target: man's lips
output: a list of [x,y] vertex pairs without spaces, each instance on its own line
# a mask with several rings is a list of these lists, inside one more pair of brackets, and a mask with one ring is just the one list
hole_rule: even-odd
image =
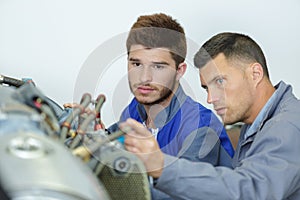
[[139,86],[137,89],[140,93],[145,94],[147,94],[155,90],[154,88],[147,86]]
[[226,112],[226,108],[224,107],[220,107],[222,108],[214,108],[218,115],[224,115]]

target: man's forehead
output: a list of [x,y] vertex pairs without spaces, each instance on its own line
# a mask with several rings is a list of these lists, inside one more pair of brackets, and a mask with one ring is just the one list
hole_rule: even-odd
[[200,77],[202,82],[203,81],[207,82],[215,78],[216,77],[221,75],[222,73],[219,67],[214,61],[215,60],[212,60],[208,62],[205,66],[200,69],[199,70]]
[[138,44],[133,44],[135,45],[131,45],[129,53],[131,52],[135,52],[141,50],[158,50],[167,52],[171,52],[170,51],[168,48],[160,47],[148,47]]

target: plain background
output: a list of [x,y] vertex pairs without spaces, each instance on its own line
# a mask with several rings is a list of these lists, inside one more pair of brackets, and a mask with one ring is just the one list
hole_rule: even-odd
[[107,97],[101,112],[104,123],[108,126],[118,119],[122,110],[128,103],[132,97],[128,89],[125,42],[127,31],[140,15],[163,12],[172,16],[185,28],[189,46],[187,61],[188,65],[188,70],[181,82],[188,94],[208,107],[213,108],[206,104],[206,93],[201,89],[197,70],[193,66],[192,58],[200,45],[216,33],[227,31],[245,33],[257,41],[261,46],[266,56],[273,85],[282,80],[293,85],[296,96],[300,97],[298,58],[300,51],[300,0],[247,0],[243,1],[237,0],[168,0],[130,0],[126,1],[116,0],[102,1],[96,0],[0,0],[0,74],[16,78],[32,78],[40,90],[45,94],[61,105],[67,102],[79,102],[82,94],[88,91],[95,99],[99,94],[103,94]]

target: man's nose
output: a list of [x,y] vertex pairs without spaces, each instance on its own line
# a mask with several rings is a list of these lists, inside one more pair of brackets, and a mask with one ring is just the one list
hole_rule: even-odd
[[150,67],[143,67],[141,70],[140,78],[141,82],[148,82],[152,81],[152,77],[153,75],[152,71]]
[[211,104],[218,100],[217,95],[211,91],[209,90],[207,90],[207,103],[210,104]]

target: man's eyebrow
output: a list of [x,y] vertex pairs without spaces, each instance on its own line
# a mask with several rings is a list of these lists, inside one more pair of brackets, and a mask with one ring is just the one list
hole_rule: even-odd
[[141,60],[139,59],[133,58],[129,58],[129,61],[133,61],[138,62]]
[[159,61],[161,62],[152,62],[153,64],[160,65],[171,65],[169,63],[164,61]]
[[[155,61],[153,62],[152,63],[152,64],[157,65],[171,65],[167,62],[163,61]],[[129,61],[134,62],[140,62],[140,59],[134,58],[129,58]]]

